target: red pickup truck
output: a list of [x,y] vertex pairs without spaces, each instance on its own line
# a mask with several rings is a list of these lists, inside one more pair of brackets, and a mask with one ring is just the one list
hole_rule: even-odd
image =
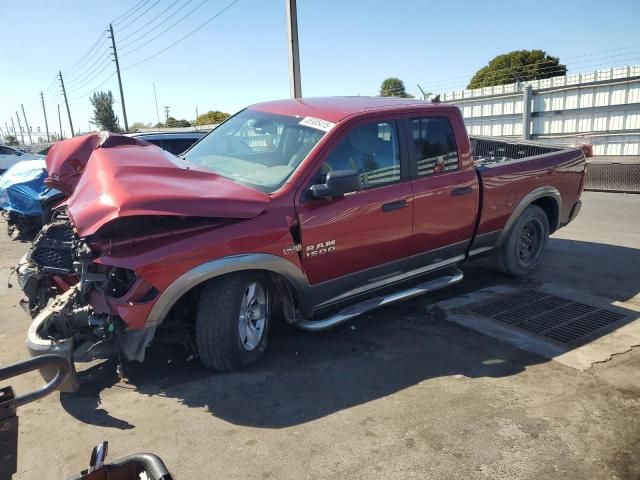
[[67,205],[56,212],[53,222],[45,226],[18,267],[19,280],[34,312],[40,311],[28,331],[27,345],[32,355],[54,352],[79,361],[97,353],[96,345],[114,345],[127,359],[143,360],[146,347],[156,336],[182,342],[212,369],[231,371],[255,361],[266,348],[270,324],[276,312],[297,327],[311,331],[329,328],[381,305],[430,292],[461,281],[464,274],[457,268],[469,258],[492,254],[498,269],[513,275],[527,275],[541,263],[549,235],[578,215],[585,176],[585,155],[581,148],[554,147],[483,138],[469,139],[459,110],[454,106],[407,99],[353,97],[277,101],[253,105],[234,115],[179,158],[141,140],[110,134],[90,135],[56,143],[47,157],[49,184],[70,195]]

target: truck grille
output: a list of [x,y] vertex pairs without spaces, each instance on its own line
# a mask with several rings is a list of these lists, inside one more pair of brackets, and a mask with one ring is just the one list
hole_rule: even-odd
[[31,262],[44,269],[58,273],[73,273],[73,243],[75,235],[70,225],[67,221],[58,221],[45,226],[34,242],[31,253]]

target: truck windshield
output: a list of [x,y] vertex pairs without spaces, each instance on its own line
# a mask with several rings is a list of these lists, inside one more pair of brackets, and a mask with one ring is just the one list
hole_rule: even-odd
[[296,168],[304,159],[324,135],[325,131],[302,125],[303,118],[274,114],[246,109],[223,123],[185,153],[185,159],[225,177],[265,192],[272,192],[284,184]]

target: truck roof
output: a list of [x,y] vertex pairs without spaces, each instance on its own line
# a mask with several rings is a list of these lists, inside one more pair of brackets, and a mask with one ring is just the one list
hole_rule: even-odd
[[346,117],[363,112],[380,111],[401,107],[419,106],[425,108],[443,107],[440,103],[434,104],[429,101],[394,97],[379,97],[353,96],[351,97],[326,97],[279,100],[255,104],[248,108],[255,110],[286,115],[306,117],[314,117],[333,122],[338,122]]

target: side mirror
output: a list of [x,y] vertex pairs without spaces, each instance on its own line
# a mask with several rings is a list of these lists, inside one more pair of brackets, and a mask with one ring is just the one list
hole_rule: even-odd
[[348,193],[357,192],[361,187],[360,174],[354,170],[334,170],[327,173],[325,184],[318,184],[311,186],[310,192],[313,199],[321,199],[341,197]]

